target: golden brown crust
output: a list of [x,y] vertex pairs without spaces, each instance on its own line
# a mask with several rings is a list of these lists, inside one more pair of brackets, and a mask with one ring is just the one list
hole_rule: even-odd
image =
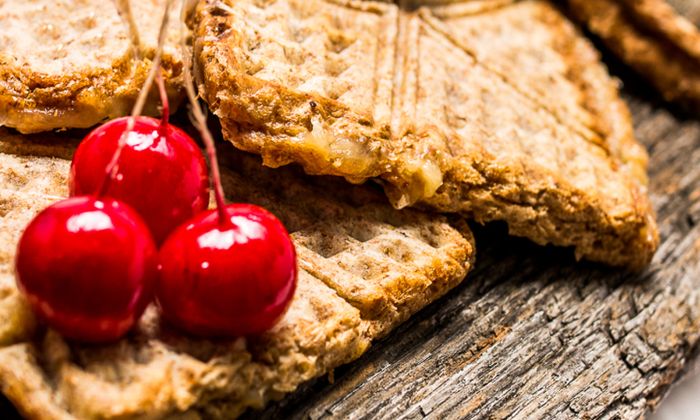
[[[140,2],[133,9],[135,26],[130,26],[125,10],[121,10],[128,2],[108,2],[92,0],[50,2],[9,0],[0,4],[0,36],[3,46],[0,56],[0,125],[17,128],[20,132],[34,132],[73,127],[88,127],[104,120],[128,114],[144,80],[153,57],[159,19],[152,18],[162,14],[165,0],[151,0]],[[167,89],[175,107],[180,98],[182,63],[177,45],[179,22],[176,15],[170,28],[171,32],[163,58]],[[157,114],[156,101],[149,101],[146,113]],[[134,40],[138,40],[138,48],[131,45]]]
[[397,207],[415,203],[445,212],[460,212],[481,221],[506,220],[512,233],[530,238],[536,242],[575,247],[577,256],[636,269],[648,264],[658,244],[658,234],[646,192],[646,153],[633,137],[629,112],[619,97],[615,82],[609,77],[594,48],[547,2],[532,0],[517,2],[487,0],[459,2],[415,9],[378,3],[337,0],[285,1],[258,3],[241,0],[200,2],[194,19],[195,53],[203,77],[201,89],[213,112],[221,119],[224,135],[239,148],[261,154],[269,167],[298,161],[308,173],[339,175],[356,182],[371,177],[382,178],[387,193]]
[[624,61],[652,83],[667,101],[678,101],[692,112],[697,113],[700,108],[700,29],[675,12],[665,0],[585,0],[569,0],[568,4],[572,14]]
[[[219,13],[215,5],[210,20],[196,35],[195,48],[200,51],[204,48],[219,58],[207,62],[203,83],[213,112],[221,117],[224,131],[232,138],[245,136],[248,140],[237,144],[245,150],[261,154],[267,165],[275,167],[294,162],[302,162],[309,173],[320,174],[345,175],[357,183],[386,172],[387,168],[378,165],[382,148],[390,147],[388,121],[378,128],[374,126],[372,113],[375,107],[386,108],[387,104],[376,105],[377,97],[362,101],[368,95],[353,95],[352,81],[372,83],[381,66],[372,64],[365,69],[346,72],[354,78],[348,77],[340,83],[335,79],[327,83],[314,67],[306,77],[296,77],[294,65],[312,60],[314,45],[303,51],[292,51],[294,64],[277,67],[263,60],[251,60],[245,51],[258,35],[258,22],[241,29],[240,33],[226,20],[226,12]],[[355,14],[359,26],[371,28],[374,24],[391,26],[396,17],[389,5],[354,2],[350,8]],[[326,47],[357,58],[366,53],[363,46],[380,54],[372,32],[358,33],[364,44],[353,46],[353,51],[347,51],[349,39],[340,31],[325,39],[314,39],[313,44],[328,43]],[[303,83],[316,76],[320,76],[319,84],[330,89],[325,95],[302,89],[295,89],[275,79],[285,77],[289,84]],[[339,57],[336,61],[330,60],[313,67],[324,66],[324,71],[335,64],[341,68],[332,71],[338,76],[345,71],[345,60]],[[345,135],[330,144],[324,144],[325,136],[320,132],[324,127]],[[265,134],[246,130],[247,125],[256,125],[261,121],[267,121]],[[275,14],[266,24],[284,26],[284,14]],[[361,107],[351,107],[335,99],[348,94],[354,104],[360,102]],[[219,38],[231,47],[211,52],[208,47],[217,43]],[[236,62],[242,71],[228,72],[226,66]],[[316,13],[323,4],[316,3],[308,7]],[[386,102],[390,100],[386,91],[379,101]],[[329,3],[323,11],[327,12],[335,6]],[[295,6],[305,10],[302,2],[296,2]],[[313,30],[311,24],[302,31]],[[391,59],[386,52],[383,61]],[[352,153],[346,153],[346,148],[353,148]],[[309,139],[313,141],[294,141]]]
[[0,236],[0,314],[12,314],[0,328],[0,387],[25,415],[32,418],[156,418],[182,415],[188,418],[232,418],[250,407],[259,407],[296,389],[299,384],[359,357],[374,339],[386,334],[402,321],[458,284],[472,267],[474,258],[473,238],[464,224],[453,228],[443,217],[391,209],[382,194],[365,187],[355,187],[334,178],[307,178],[292,168],[276,170],[262,168],[258,158],[235,153],[229,145],[221,154],[223,182],[229,199],[257,203],[277,214],[289,230],[297,248],[300,273],[298,289],[288,313],[274,329],[257,338],[219,341],[188,338],[162,323],[152,306],[130,336],[110,346],[87,346],[66,342],[56,333],[35,327],[32,316],[15,286],[12,270],[15,246],[20,232],[36,212],[65,194],[69,162],[76,142],[61,135],[21,136],[0,128],[0,222],[4,228]]
[[[560,160],[559,167],[520,162],[505,172],[498,161],[513,155],[507,150],[475,164],[486,181],[479,180],[476,187],[463,193],[476,203],[471,211],[477,219],[490,220],[494,218],[508,220],[511,233],[528,237],[539,243],[576,244],[576,255],[613,264],[639,268],[647,264],[658,244],[654,214],[646,193],[646,152],[634,137],[629,110],[619,96],[616,83],[608,76],[596,50],[548,3],[533,1],[516,2],[494,9],[494,1],[482,1],[489,14],[479,13],[475,2],[469,2],[467,11],[462,4],[432,8],[432,13],[442,21],[429,20],[438,31],[442,22],[448,36],[482,65],[506,81],[530,101],[530,106],[545,109],[564,130],[554,137],[571,144],[567,146],[550,145],[568,157],[563,160],[557,155],[550,155],[552,160]],[[483,219],[479,214],[484,208],[493,207],[502,207]],[[592,234],[575,225],[594,223],[596,232]],[[556,176],[554,184],[542,182],[542,175]],[[580,166],[592,158],[593,171]],[[525,153],[525,159],[538,159],[535,155]],[[537,120],[530,115],[527,125]],[[586,142],[575,142],[573,137],[579,137]],[[541,147],[537,142],[532,142],[533,147]]]

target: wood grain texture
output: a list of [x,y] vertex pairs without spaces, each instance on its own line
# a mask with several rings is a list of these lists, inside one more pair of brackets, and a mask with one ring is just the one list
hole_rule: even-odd
[[262,412],[248,413],[249,418],[453,418],[637,418],[656,406],[695,354],[700,332],[700,120],[685,120],[664,107],[645,84],[613,61],[612,69],[626,81],[625,96],[634,114],[636,134],[650,152],[651,196],[658,216],[663,242],[652,264],[643,274],[631,275],[591,264],[574,262],[569,250],[537,247],[523,240],[508,237],[504,226],[475,227],[478,248],[477,267],[467,282],[438,302],[422,311],[352,365],[336,370],[333,384],[325,377]]

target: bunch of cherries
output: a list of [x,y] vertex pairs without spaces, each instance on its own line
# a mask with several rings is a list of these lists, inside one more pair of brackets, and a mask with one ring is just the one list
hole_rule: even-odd
[[212,141],[207,142],[217,207],[208,211],[209,185],[205,158],[191,137],[168,121],[167,97],[159,77],[163,111],[161,120],[140,116],[119,118],[98,127],[88,134],[79,146],[72,161],[70,177],[70,197],[46,208],[30,222],[19,242],[16,260],[17,282],[36,314],[49,325],[67,337],[88,342],[103,342],[119,339],[135,324],[154,297],[165,319],[188,333],[207,336],[233,336],[258,334],[272,327],[285,313],[296,289],[297,273],[295,249],[282,223],[268,211],[251,204],[225,204]]

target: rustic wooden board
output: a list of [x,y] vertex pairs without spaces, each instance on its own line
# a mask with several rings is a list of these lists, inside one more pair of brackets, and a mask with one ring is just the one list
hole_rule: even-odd
[[504,226],[475,227],[478,249],[477,266],[466,282],[440,301],[420,312],[358,361],[335,371],[334,383],[324,377],[260,413],[248,413],[250,418],[455,418],[637,418],[657,405],[697,351],[700,331],[700,121],[687,119],[659,101],[644,83],[614,60],[610,68],[627,83],[623,91],[635,118],[636,134],[650,152],[651,197],[657,213],[663,242],[651,266],[644,273],[632,275],[586,263],[576,263],[568,250],[537,247],[524,240],[508,237]]

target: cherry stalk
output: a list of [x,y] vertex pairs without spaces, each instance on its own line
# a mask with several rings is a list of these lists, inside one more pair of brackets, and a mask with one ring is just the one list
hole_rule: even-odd
[[[191,115],[194,119],[193,124],[198,130],[204,142],[208,159],[210,164],[210,169],[219,219],[220,224],[225,225],[229,223],[225,210],[225,204],[224,195],[214,140],[207,126],[206,117],[200,106],[197,96],[195,93],[191,69],[192,61],[186,43],[186,36],[183,25],[180,29],[180,43],[183,59],[184,75],[184,85],[189,102],[191,106]],[[181,18],[183,22],[186,17],[186,1],[183,5]]]
[[[177,226],[208,207],[209,199],[209,177],[205,159],[196,143],[183,131],[169,123],[169,103],[161,68],[153,67],[162,106],[162,116],[159,122],[152,118],[137,115],[142,104],[138,102],[131,117],[118,118],[93,129],[83,140],[75,153],[71,167],[70,186],[70,195],[95,194],[115,198],[133,207],[144,219],[151,231],[157,244],[161,244]],[[141,95],[148,90],[148,85],[144,85]]]
[[161,101],[161,130],[163,130],[167,127],[169,123],[170,107],[164,80],[162,76],[162,70],[159,68],[156,75],[156,83],[158,88],[160,101]]
[[[117,148],[105,170],[105,176],[101,186],[97,191],[97,196],[101,197],[112,181],[117,175],[119,167],[119,159],[123,150],[130,132],[132,132],[135,124],[136,118],[141,115],[148,95],[156,75],[160,72],[160,66],[163,47],[167,33],[167,27],[170,17],[170,9],[174,0],[167,0],[164,13],[159,30],[157,46],[153,60],[146,79],[140,91],[131,113],[128,119],[126,128],[120,137]],[[164,112],[169,110],[169,106]]]

